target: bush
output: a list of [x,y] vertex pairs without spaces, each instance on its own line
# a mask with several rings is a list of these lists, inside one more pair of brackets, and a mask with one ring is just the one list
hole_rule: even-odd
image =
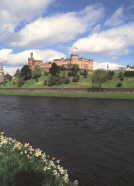
[[107,78],[108,80],[112,80],[112,79],[114,75],[114,71],[108,71],[107,74]]
[[89,77],[88,76],[88,71],[86,70],[82,71],[81,70],[80,75],[81,75],[85,78]]
[[50,76],[48,79],[48,86],[52,86],[56,84],[56,77],[54,76]]
[[122,87],[122,83],[120,82],[118,82],[116,86],[117,87]]
[[18,78],[17,81],[17,83],[16,83],[18,87],[22,87],[23,86],[25,82],[22,78]]
[[44,82],[44,85],[48,85],[48,81],[46,79]]
[[79,82],[80,78],[80,76],[78,74],[74,76],[72,80],[72,82]]
[[60,166],[59,161],[54,158],[50,159],[50,157],[39,149],[33,149],[33,147],[29,144],[23,144],[11,138],[7,138],[3,133],[0,133],[0,186],[53,186],[73,186],[78,185],[78,181],[72,182],[70,181],[68,175],[67,170],[65,170]]
[[65,84],[69,84],[70,83],[70,79],[68,78],[66,78],[64,82]]
[[124,74],[125,77],[134,77],[134,71],[126,71]]
[[73,75],[73,74],[70,70],[68,73],[69,78],[70,77],[74,76]]

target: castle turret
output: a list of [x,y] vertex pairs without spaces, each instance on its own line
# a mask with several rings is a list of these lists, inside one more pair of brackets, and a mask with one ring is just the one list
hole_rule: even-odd
[[33,52],[30,53],[30,58],[28,58],[28,65],[31,66],[33,65],[34,60],[33,56]]
[[72,54],[71,57],[71,64],[79,64],[79,60],[78,55],[76,55]]

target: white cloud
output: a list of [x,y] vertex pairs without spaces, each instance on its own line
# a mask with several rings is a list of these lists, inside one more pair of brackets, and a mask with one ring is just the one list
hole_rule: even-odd
[[118,70],[122,68],[125,68],[125,66],[121,65],[108,62],[98,63],[100,62],[94,62],[94,70],[101,69],[107,70],[107,68],[110,70]]
[[110,19],[107,20],[104,25],[109,26],[113,27],[111,26],[117,26],[123,24],[125,20],[123,19],[125,19],[124,14],[124,9],[122,8],[118,8],[110,18]]
[[134,31],[133,33],[134,27],[134,23],[130,23],[128,24],[114,28],[108,30],[93,34],[88,37],[82,38],[76,41],[71,48],[71,51],[75,51],[76,52],[75,48],[77,48],[77,52],[80,53],[106,53],[111,55],[115,54],[119,55],[128,53],[128,49],[130,46],[134,46]]
[[44,62],[45,63],[53,60],[58,58],[62,58],[66,56],[64,54],[57,51],[51,50],[29,50],[23,51],[19,53],[12,53],[14,52],[10,49],[3,49],[1,50],[0,51],[0,64],[7,67],[7,69],[14,69],[13,65],[14,66],[18,66],[17,67],[27,64],[28,57],[29,57],[31,52],[35,53],[34,54],[34,57],[40,60],[43,60]]
[[42,10],[44,11],[49,5],[51,3],[56,0],[27,0],[29,1],[23,0],[1,0],[0,3],[0,24],[1,22],[0,33],[1,33],[5,36],[7,33],[14,32],[15,27],[21,22],[24,21],[28,22],[35,18],[41,14]]
[[16,46],[23,47],[28,46],[32,47],[36,46],[45,46],[58,43],[60,42],[64,42],[75,39],[77,35],[84,33],[94,25],[95,25],[98,20],[104,15],[104,11],[102,7],[98,7],[98,5],[93,5],[95,6],[89,6],[87,7],[83,10],[79,12],[72,12],[63,14],[59,14],[51,17],[44,17],[46,18],[41,17],[33,22],[25,26],[20,32],[16,33],[15,33],[14,37],[12,37],[13,41],[11,43],[12,46]]

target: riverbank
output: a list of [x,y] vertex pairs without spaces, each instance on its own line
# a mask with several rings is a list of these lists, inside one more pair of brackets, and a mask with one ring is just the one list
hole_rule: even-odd
[[134,93],[114,92],[92,92],[74,91],[69,91],[61,90],[63,91],[57,90],[31,90],[13,90],[7,89],[9,90],[2,90],[1,88],[0,93],[0,95],[3,96],[37,96],[54,97],[61,97],[78,98],[82,98],[99,99],[128,99],[133,100],[134,98]]

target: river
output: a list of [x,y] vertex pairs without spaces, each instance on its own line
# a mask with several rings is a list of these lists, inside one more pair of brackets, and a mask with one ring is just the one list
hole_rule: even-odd
[[13,137],[22,142],[30,142],[34,147],[38,147],[55,157],[61,160],[63,166],[68,169],[73,179],[79,179],[81,186],[103,186],[107,185],[114,186],[134,186],[134,101],[120,100],[101,100],[62,98],[31,97],[7,96],[0,96],[0,130],[4,131],[9,136]]

